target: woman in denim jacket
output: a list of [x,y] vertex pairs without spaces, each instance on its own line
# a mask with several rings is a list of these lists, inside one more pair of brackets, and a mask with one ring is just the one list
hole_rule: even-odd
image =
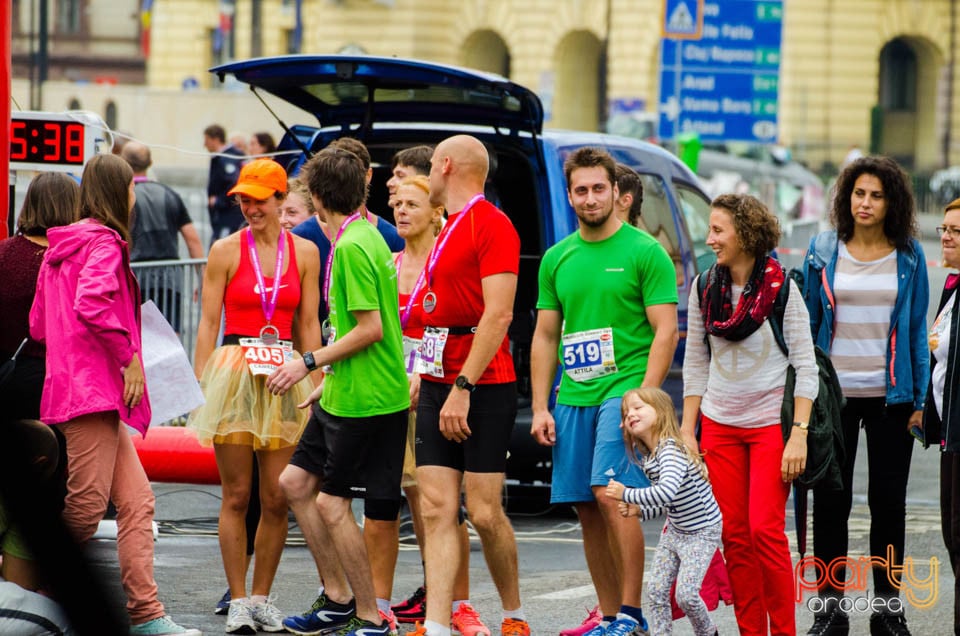
[[[883,609],[874,612],[870,621],[872,635],[909,634],[896,588],[888,580],[888,569],[902,564],[905,528],[905,497],[912,450],[911,426],[922,427],[922,414],[929,378],[929,355],[926,325],[929,288],[925,259],[916,234],[916,211],[908,177],[892,159],[874,156],[859,158],[845,168],[838,179],[831,217],[835,229],[812,238],[804,263],[804,298],[807,305],[815,344],[829,352],[847,402],[842,413],[846,454],[842,490],[814,489],[814,553],[823,568],[848,555],[848,522],[852,499],[852,478],[861,426],[866,432],[869,471],[868,500],[871,514],[870,555],[879,560],[873,571],[875,595],[884,600]],[[835,569],[820,588],[821,605],[809,634],[846,635],[849,630],[848,617],[838,605],[843,595],[844,568]]]

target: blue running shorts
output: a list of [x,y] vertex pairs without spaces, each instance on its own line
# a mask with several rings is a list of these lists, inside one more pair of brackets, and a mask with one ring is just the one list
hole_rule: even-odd
[[595,501],[592,486],[605,486],[612,477],[630,487],[645,487],[651,485],[641,468],[628,459],[620,425],[621,419],[621,397],[606,399],[600,406],[585,407],[557,404],[553,413],[556,425],[556,444],[553,448],[553,461],[551,503],[570,503]]

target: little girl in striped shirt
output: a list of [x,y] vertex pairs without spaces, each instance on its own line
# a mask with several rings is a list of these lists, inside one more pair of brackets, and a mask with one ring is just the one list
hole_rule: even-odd
[[716,550],[721,544],[721,514],[708,480],[706,467],[699,455],[687,448],[682,440],[675,409],[669,395],[659,388],[637,388],[624,393],[621,408],[624,439],[630,459],[640,464],[652,485],[645,488],[626,488],[623,484],[611,479],[606,489],[606,495],[619,501],[622,516],[637,516],[646,521],[666,512],[665,532],[660,536],[647,586],[650,611],[651,634],[672,634],[670,589],[676,579],[676,602],[689,618],[696,635],[714,635],[717,630],[699,592],[705,574]]

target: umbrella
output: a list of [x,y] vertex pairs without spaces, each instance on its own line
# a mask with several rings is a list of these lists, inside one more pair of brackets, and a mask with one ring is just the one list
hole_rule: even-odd
[[808,489],[804,486],[800,484],[799,480],[795,480],[793,484],[793,490],[795,521],[798,551],[802,560],[806,551],[808,496],[807,498]]
[[28,338],[24,338],[14,354],[7,360],[0,363],[0,386],[6,383],[7,379],[12,375],[15,369],[17,357],[27,342]]

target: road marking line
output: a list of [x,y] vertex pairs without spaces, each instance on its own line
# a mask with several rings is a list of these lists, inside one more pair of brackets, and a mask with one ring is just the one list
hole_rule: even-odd
[[593,585],[584,585],[535,596],[532,598],[551,600],[569,600],[573,599],[584,598],[595,595],[595,591]]

